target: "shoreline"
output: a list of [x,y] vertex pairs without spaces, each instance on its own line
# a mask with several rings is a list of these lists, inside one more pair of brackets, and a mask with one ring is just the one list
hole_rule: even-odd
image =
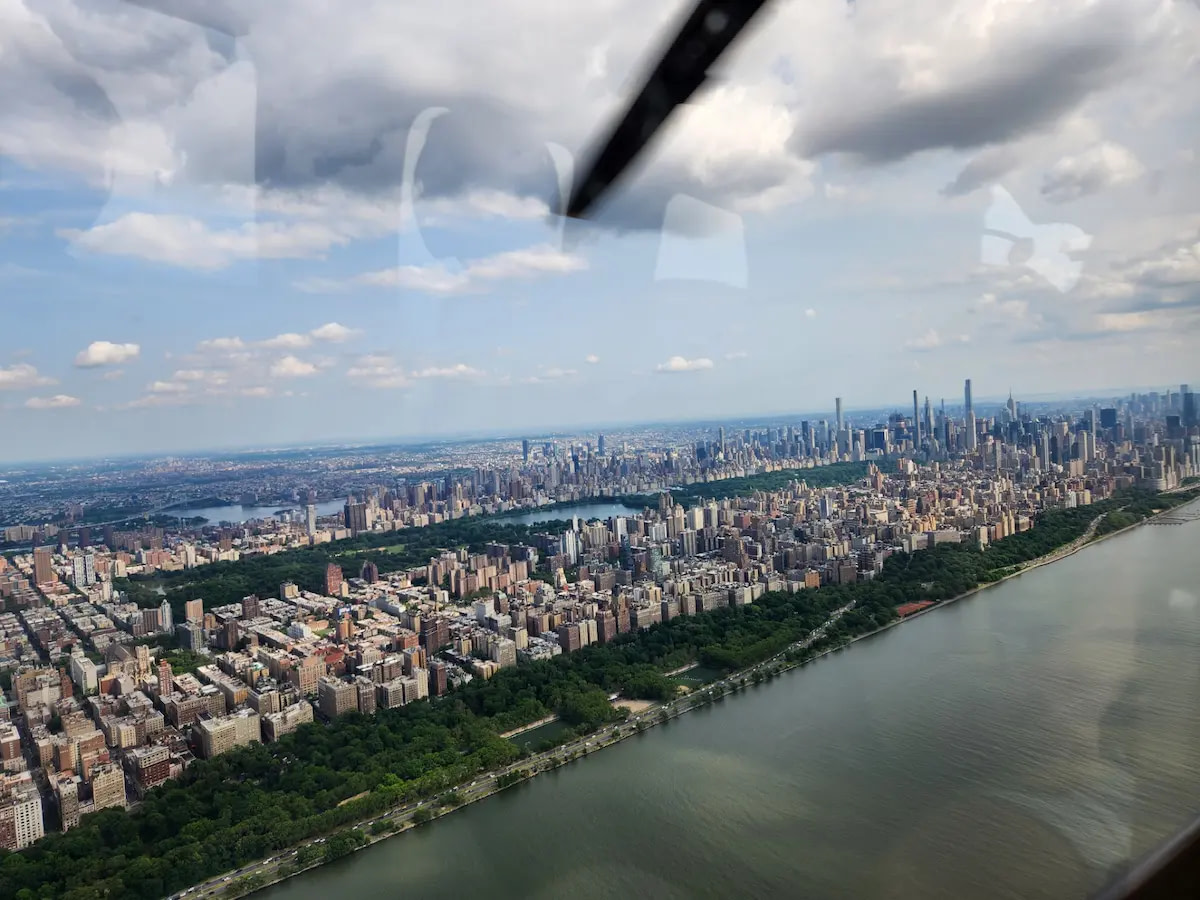
[[[411,820],[413,814],[435,802],[437,798],[430,798],[391,812],[377,815],[374,822],[397,816],[408,816],[395,830],[377,835],[364,833],[367,842],[351,851],[348,856],[490,797],[499,792],[518,786],[542,773],[554,770],[659,725],[745,689],[745,685],[731,687],[731,682],[740,682],[754,674],[769,670],[768,679],[804,667],[831,654],[845,650],[857,642],[870,638],[1034,570],[1070,557],[1084,549],[1147,524],[1162,516],[1200,501],[1198,497],[1179,506],[1167,509],[1113,532],[1096,537],[1095,530],[1108,513],[1095,517],[1081,536],[1063,547],[1030,561],[1014,572],[934,604],[913,614],[851,638],[846,642],[803,660],[787,661],[785,655],[803,643],[812,640],[812,634],[763,661],[728,674],[713,685],[697,688],[667,704],[645,701],[648,706],[616,725],[606,734],[594,733],[549,751],[549,759],[521,760],[481,776],[479,780],[494,779],[519,772],[522,776],[503,786],[498,785],[453,807],[437,808],[426,822],[416,823]],[[323,860],[284,876],[274,878],[237,896],[245,897],[321,867],[327,862]],[[499,736],[508,738],[558,719],[555,715]],[[224,885],[219,881],[206,891],[190,888],[195,896],[218,897]],[[373,823],[363,822],[342,830],[353,830]],[[692,663],[680,670],[693,668],[700,664]]]

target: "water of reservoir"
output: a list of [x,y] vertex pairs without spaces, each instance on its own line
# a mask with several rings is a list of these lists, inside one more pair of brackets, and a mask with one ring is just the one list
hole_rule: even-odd
[[506,521],[511,521],[518,524],[534,525],[553,520],[569,520],[573,517],[578,517],[582,523],[594,519],[606,520],[615,516],[629,516],[642,512],[641,508],[632,508],[619,503],[594,503],[546,510],[542,510],[506,517]]
[[697,713],[693,713],[406,834],[270,889],[263,900],[317,900],[337,896],[541,898],[975,898],[1083,898],[1107,881],[1109,873],[1158,844],[1200,811],[1200,532],[1199,521],[1177,526],[1143,527],[894,629]]
[[[255,519],[265,519],[274,517],[279,511],[290,509],[295,516],[304,516],[304,505],[282,503],[277,505],[253,506],[244,506],[240,504],[208,507],[194,507],[172,510],[165,514],[175,517],[184,518],[202,517],[212,524],[224,523],[239,524]],[[324,501],[315,504],[318,517],[343,513],[345,499]]]

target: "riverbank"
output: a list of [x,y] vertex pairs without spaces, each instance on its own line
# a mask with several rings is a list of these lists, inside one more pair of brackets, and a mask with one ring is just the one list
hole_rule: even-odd
[[1021,568],[992,582],[986,583],[902,618],[898,619],[872,631],[851,638],[846,644],[825,651],[810,659],[815,660],[859,641],[876,635],[973,596],[1042,567],[1074,555],[1082,550],[1131,531],[1184,508],[1193,503],[1200,503],[1200,497],[1163,511],[1113,532],[1097,536],[1095,530],[1108,512],[1093,519],[1084,535],[1064,547],[1024,564]]
[[[661,706],[630,717],[630,721],[605,729],[486,775],[445,795],[455,797],[450,806],[442,806],[439,799],[423,801],[400,808],[356,827],[371,827],[384,823],[390,830],[380,834],[361,833],[367,846],[429,820],[446,814],[520,782],[560,766],[654,726],[745,689],[748,685],[801,666],[930,611],[950,604],[1008,579],[1072,555],[1090,544],[1146,523],[1150,518],[1096,539],[1095,531],[1102,518],[1098,516],[1090,522],[1083,535],[1067,544],[1027,563],[1002,578],[943,601],[925,611],[862,634],[807,658],[787,658],[798,650],[806,649],[822,636],[829,622],[842,613],[837,613],[823,626],[769,658],[749,667],[732,673],[714,683]],[[240,896],[316,867],[325,860],[279,875],[280,867],[292,865],[282,858],[266,866],[254,866],[225,878],[251,876],[271,879],[249,887],[214,879],[202,887],[199,896]]]

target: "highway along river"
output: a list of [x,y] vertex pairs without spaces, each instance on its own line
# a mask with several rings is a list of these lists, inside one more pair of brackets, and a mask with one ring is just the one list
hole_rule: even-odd
[[1172,526],[1143,526],[664,725],[259,895],[266,900],[325,900],[329,897],[654,898],[712,897],[905,898],[1081,898],[1105,883],[1111,873],[1169,836],[1200,808],[1200,520]]

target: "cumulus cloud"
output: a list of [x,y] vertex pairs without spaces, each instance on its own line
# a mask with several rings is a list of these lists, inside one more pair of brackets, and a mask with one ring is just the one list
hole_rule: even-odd
[[731,361],[745,359],[750,355],[745,351],[731,351],[724,354],[724,359]]
[[26,408],[42,410],[70,408],[79,406],[82,402],[78,397],[62,394],[43,397],[32,397],[25,401]]
[[413,372],[411,377],[423,379],[452,379],[484,376],[485,372],[462,363],[458,363],[447,367],[429,367]]
[[508,280],[523,279],[549,274],[565,274],[587,269],[587,260],[577,254],[561,251],[549,246],[538,246],[520,250],[508,251],[472,261],[456,272],[440,262],[423,266],[409,265],[363,273],[348,279],[308,279],[298,282],[296,286],[302,290],[313,293],[339,292],[355,288],[397,288],[433,294],[454,294],[482,288],[488,284]]
[[[66,170],[134,197],[168,189],[188,198],[198,189],[251,204],[260,221],[231,227],[202,220],[188,211],[122,214],[64,236],[95,252],[131,254],[201,270],[220,268],[242,259],[315,257],[352,240],[395,229],[412,125],[424,111],[441,107],[411,173],[419,187],[416,217],[435,223],[457,215],[534,219],[559,206],[558,177],[547,141],[583,156],[649,59],[648,35],[663,35],[676,21],[677,6],[609,0],[581,9],[540,0],[482,5],[466,20],[434,5],[419,12],[359,1],[237,5],[239,54],[219,52],[205,23],[230,20],[223,4],[157,4],[168,16],[129,3],[96,11],[79,4],[14,1],[4,22],[6,44],[0,72],[29,86],[0,110],[5,155],[32,170]],[[600,216],[616,226],[659,229],[665,204],[680,193],[737,213],[770,209],[806,197],[817,157],[844,152],[874,163],[888,163],[926,149],[996,149],[1055,123],[1145,69],[1170,73],[1162,82],[1181,85],[1186,75],[1191,7],[1152,0],[1066,0],[1055,5],[879,0],[846,15],[845,4],[779,5],[723,61],[714,84],[674,115],[660,141]],[[535,31],[556,36],[516,53],[491,35]],[[981,160],[958,188],[1006,169],[1000,150]],[[464,46],[470,48],[471,66],[459,65]],[[156,76],[153,92],[145,89],[147,71]]]
[[[941,148],[964,150],[1005,143],[1053,125],[1094,93],[1118,82],[1136,68],[1145,53],[1171,39],[1168,27],[1152,2],[1062,3],[1051,10],[1044,7],[1008,8],[1003,14],[987,5],[976,5],[973,13],[961,4],[955,14],[944,8],[942,21],[925,20],[936,32],[922,41],[905,44],[906,29],[931,11],[922,7],[908,26],[875,16],[852,44],[867,52],[870,61],[851,83],[822,101],[796,134],[796,147],[806,154],[848,153],[872,164],[897,161],[923,150]],[[992,168],[1002,164],[1002,157],[993,157],[985,165]]]
[[710,358],[703,358],[688,359],[681,356],[673,356],[667,361],[656,366],[656,371],[660,373],[678,373],[698,371],[711,369],[715,366]]
[[280,259],[322,258],[329,249],[349,243],[351,237],[319,223],[250,222],[232,229],[215,229],[199,219],[175,214],[139,213],[127,214],[114,221],[84,229],[61,229],[56,233],[79,249],[98,254],[133,257],[190,269],[211,271],[223,269],[238,261]]
[[78,353],[74,361],[75,367],[88,368],[122,364],[138,357],[140,353],[140,346],[135,343],[114,343],[106,341],[91,342],[88,347]]
[[1063,203],[1076,200],[1104,189],[1136,180],[1144,174],[1144,168],[1135,155],[1127,148],[1111,142],[1105,142],[1082,153],[1061,158],[1045,176],[1041,192],[1050,202]]
[[223,337],[204,340],[198,344],[198,349],[202,352],[208,351],[225,352],[239,351],[246,349],[246,344],[240,337]]
[[589,354],[584,360],[587,364],[594,365],[600,363],[600,357],[594,354]]
[[18,363],[8,367],[0,367],[0,390],[17,390],[50,385],[57,383],[55,379],[40,374],[34,365],[26,363]]
[[293,355],[286,355],[273,363],[269,371],[271,376],[275,378],[289,378],[306,377],[316,374],[318,370],[316,365],[300,359]]
[[309,347],[312,343],[312,337],[296,333],[284,333],[260,342],[260,346],[270,349],[301,349]]
[[358,331],[336,322],[330,322],[312,330],[309,335],[316,340],[337,343],[341,343],[357,335]]

